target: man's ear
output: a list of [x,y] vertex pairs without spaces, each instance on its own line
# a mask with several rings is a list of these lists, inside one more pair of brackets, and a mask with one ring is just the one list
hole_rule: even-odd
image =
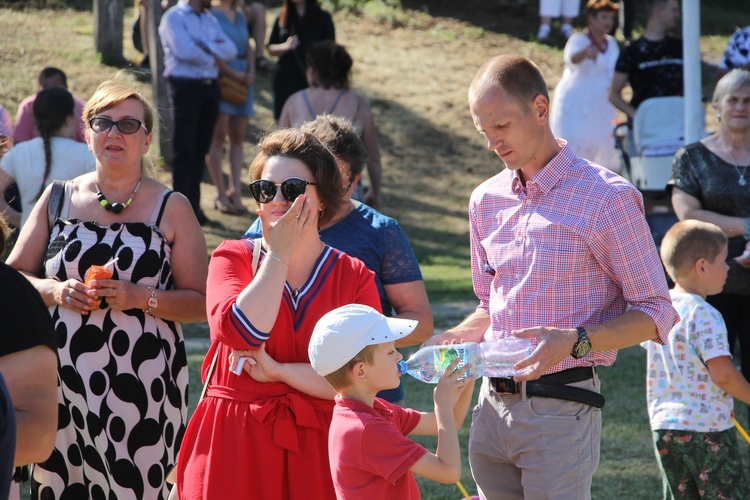
[[550,108],[548,99],[542,94],[538,94],[532,102],[532,111],[537,119],[545,123],[549,121],[549,108]]

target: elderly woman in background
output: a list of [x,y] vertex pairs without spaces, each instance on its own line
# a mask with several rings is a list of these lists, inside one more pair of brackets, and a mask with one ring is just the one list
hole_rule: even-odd
[[616,110],[608,99],[609,89],[619,52],[617,41],[607,33],[612,29],[618,6],[608,0],[589,0],[586,6],[588,25],[583,33],[575,33],[568,39],[564,51],[565,68],[562,78],[554,90],[551,108],[551,128],[555,137],[563,138],[578,156],[587,159],[614,171],[619,171],[619,162],[612,135]]
[[[59,192],[56,184],[44,191],[19,236],[7,263],[27,276],[48,307],[59,338],[59,425],[52,457],[34,467],[32,478],[32,498],[119,498],[158,499],[166,497],[165,472],[174,464],[187,419],[188,366],[180,322],[205,321],[206,242],[188,200],[145,174],[143,167],[156,125],[153,109],[138,92],[109,81],[100,86],[85,107],[86,140],[96,159],[96,171],[66,182]],[[87,269],[113,261],[111,278],[86,281]]]
[[[199,404],[187,428],[179,462],[176,485],[181,499],[227,498],[240,495],[261,499],[335,499],[328,463],[327,431],[332,417],[334,389],[312,370],[306,350],[315,324],[327,312],[345,304],[356,303],[381,308],[373,276],[363,263],[321,242],[318,231],[334,217],[343,202],[340,195],[342,181],[334,159],[329,150],[310,134],[287,128],[267,135],[258,146],[258,152],[250,167],[251,193],[261,207],[258,212],[263,228],[262,240],[226,241],[217,247],[210,260],[207,299],[212,344],[204,362],[204,378],[212,357],[217,356],[206,396]],[[234,349],[237,356],[251,358],[239,375],[230,372],[230,354]],[[259,266],[253,268],[253,254],[259,251]]]
[[273,103],[274,119],[278,120],[286,100],[294,93],[307,87],[305,56],[310,45],[316,42],[326,40],[335,40],[335,31],[332,18],[328,12],[321,9],[318,0],[283,0],[279,14],[274,22],[267,47],[269,53],[273,56],[279,58],[273,77],[273,86],[274,96]]
[[750,378],[750,280],[750,171],[750,71],[735,69],[720,79],[714,91],[712,103],[719,120],[719,127],[716,133],[680,149],[675,156],[673,176],[669,183],[672,205],[680,220],[695,219],[713,223],[719,226],[729,238],[727,262],[730,267],[723,293],[707,298],[720,311],[727,325],[730,347],[738,338],[741,348],[741,361],[742,371],[746,378]]
[[[250,37],[244,12],[238,5],[240,0],[223,0],[213,2],[212,14],[216,17],[222,29],[237,47],[237,58],[229,62],[217,61],[221,72],[237,80],[248,87],[247,98],[243,104],[232,104],[222,100],[219,107],[219,114],[214,131],[211,145],[206,158],[209,173],[213,183],[217,190],[217,196],[214,207],[221,213],[237,215],[245,214],[247,210],[241,199],[241,174],[244,163],[243,142],[249,116],[254,116],[252,84],[255,80],[255,63],[254,50],[249,43]],[[222,169],[223,150],[226,137],[230,138],[228,153],[230,168],[230,177],[231,187],[227,190],[224,180]]]
[[368,155],[367,169],[371,187],[363,199],[361,183],[357,180],[352,197],[376,209],[380,207],[382,166],[376,128],[371,110],[365,98],[349,89],[351,71],[353,63],[352,59],[344,47],[331,41],[325,41],[312,45],[307,55],[307,79],[310,87],[291,96],[285,105],[278,123],[280,128],[291,127],[299,127],[305,122],[310,121],[323,114],[330,114],[347,118],[356,127],[365,146]]
[[[314,120],[301,126],[301,130],[316,136],[334,155],[344,182],[343,203],[329,221],[321,225],[320,238],[327,244],[363,261],[368,268],[374,272],[383,313],[388,316],[419,320],[418,326],[409,336],[396,342],[398,347],[421,344],[433,335],[433,318],[418,262],[403,230],[397,221],[380,213],[367,205],[352,199],[352,194],[367,160],[367,153],[353,124],[345,118],[331,115],[320,115]],[[390,402],[403,405],[404,401],[403,383],[399,388],[382,392],[377,395]],[[259,219],[246,231],[245,238],[261,237],[262,225]]]
[[40,136],[16,145],[0,161],[0,193],[14,183],[18,186],[22,207],[21,213],[15,210],[0,196],[0,210],[15,227],[20,228],[29,216],[34,205],[41,195],[45,187],[55,180],[67,180],[95,170],[95,158],[85,144],[75,141],[78,119],[75,115],[75,104],[73,96],[65,89],[57,87],[39,91],[33,104],[34,120]]

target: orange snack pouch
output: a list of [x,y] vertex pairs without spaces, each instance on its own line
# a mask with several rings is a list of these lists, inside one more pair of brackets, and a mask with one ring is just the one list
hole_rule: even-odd
[[[92,265],[89,269],[86,274],[85,281],[85,286],[90,287],[92,281],[100,279],[109,279],[113,277],[113,272],[108,268],[104,266]],[[94,310],[99,310],[99,304],[95,304],[97,305],[90,307]],[[98,301],[99,299],[97,296],[96,298]]]
[[85,281],[85,286],[90,287],[92,281],[100,279],[108,279],[112,278],[113,274],[111,270],[104,266],[92,265],[89,269],[86,274]]

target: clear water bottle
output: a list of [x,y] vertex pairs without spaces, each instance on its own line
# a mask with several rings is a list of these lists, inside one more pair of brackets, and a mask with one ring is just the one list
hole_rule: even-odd
[[485,341],[480,344],[481,351],[484,363],[484,370],[489,376],[506,378],[516,376],[520,371],[512,368],[517,362],[531,355],[534,349],[530,339],[520,338],[516,338],[511,336],[500,340],[493,340]]
[[436,384],[442,374],[454,359],[460,358],[458,368],[468,363],[472,363],[472,368],[466,372],[465,377],[480,378],[485,372],[494,377],[513,377],[520,372],[512,367],[519,361],[527,357],[534,351],[530,339],[520,339],[512,337],[501,340],[492,340],[479,343],[469,342],[459,344],[430,346],[424,347],[415,353],[407,360],[399,362],[399,369],[402,374],[408,374],[421,381]]
[[484,371],[484,365],[479,344],[470,342],[460,344],[427,346],[414,353],[408,360],[399,362],[399,369],[402,374],[408,374],[423,382],[436,384],[445,370],[457,357],[459,360],[458,369],[469,363],[473,364],[471,368],[465,373],[463,377],[477,378],[481,376]]

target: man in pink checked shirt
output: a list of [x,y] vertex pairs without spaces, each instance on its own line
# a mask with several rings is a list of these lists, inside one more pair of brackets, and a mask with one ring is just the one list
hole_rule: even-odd
[[662,344],[678,317],[671,304],[665,276],[645,219],[642,197],[632,185],[605,168],[575,156],[563,140],[557,140],[550,131],[548,87],[534,63],[520,56],[507,55],[491,59],[478,70],[469,90],[469,104],[475,127],[487,140],[487,147],[503,160],[505,169],[476,188],[469,204],[473,285],[480,302],[477,310],[457,326],[427,342],[432,345],[448,341],[484,341],[514,336],[529,339],[536,350],[514,367],[519,371],[514,378],[503,378],[496,373],[485,373],[470,435],[469,460],[482,499],[590,498],[591,481],[599,461],[602,397],[595,367],[613,364],[617,350],[649,339]]

